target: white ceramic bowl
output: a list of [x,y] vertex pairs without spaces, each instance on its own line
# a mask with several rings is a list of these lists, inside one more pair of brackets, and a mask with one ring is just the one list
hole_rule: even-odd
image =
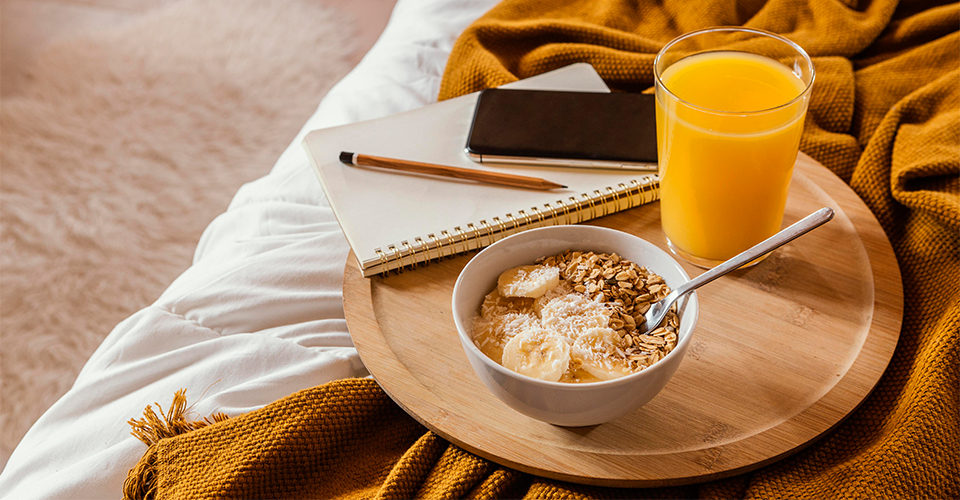
[[536,419],[563,426],[587,426],[611,421],[637,410],[660,392],[680,365],[691,339],[698,316],[698,302],[694,291],[680,302],[680,324],[677,347],[664,358],[644,370],[615,380],[578,384],[543,381],[522,375],[505,368],[482,353],[472,340],[472,323],[485,296],[496,287],[499,275],[508,268],[532,264],[540,257],[558,254],[569,249],[617,254],[662,276],[671,290],[690,279],[674,258],[654,245],[628,233],[596,226],[568,225],[534,229],[505,238],[482,251],[467,264],[458,277],[453,293],[452,308],[461,343],[472,366],[484,384],[501,400],[515,410]]

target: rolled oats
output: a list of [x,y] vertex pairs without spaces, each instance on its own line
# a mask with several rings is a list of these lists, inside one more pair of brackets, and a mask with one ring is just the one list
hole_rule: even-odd
[[568,251],[542,260],[545,264],[558,266],[562,278],[571,281],[574,290],[605,303],[612,311],[610,325],[621,337],[622,345],[617,347],[629,351],[637,349],[643,350],[627,356],[633,370],[638,371],[654,363],[673,350],[677,344],[676,328],[680,324],[674,308],[670,310],[662,326],[647,335],[641,335],[637,330],[637,326],[645,321],[644,315],[654,303],[666,296],[670,291],[661,276],[651,273],[646,267],[640,266],[615,254],[597,254],[593,252]]

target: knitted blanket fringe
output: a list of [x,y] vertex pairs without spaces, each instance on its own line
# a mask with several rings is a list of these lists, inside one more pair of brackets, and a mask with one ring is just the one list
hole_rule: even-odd
[[154,403],[159,411],[159,416],[149,404],[144,410],[142,419],[130,419],[128,423],[132,429],[131,434],[148,446],[148,450],[135,467],[130,470],[124,484],[123,491],[125,499],[145,500],[155,498],[156,486],[156,459],[157,455],[156,444],[162,440],[180,435],[226,420],[230,417],[221,411],[198,420],[187,420],[186,416],[192,407],[187,407],[186,389],[182,388],[175,393],[168,411],[164,414],[162,406],[158,403]]

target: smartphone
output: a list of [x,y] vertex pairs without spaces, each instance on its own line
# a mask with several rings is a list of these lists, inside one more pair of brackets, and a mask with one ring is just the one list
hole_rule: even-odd
[[501,89],[488,89],[480,92],[465,150],[472,160],[483,163],[514,163],[538,165],[641,170],[657,171],[655,95],[627,93],[602,93]]

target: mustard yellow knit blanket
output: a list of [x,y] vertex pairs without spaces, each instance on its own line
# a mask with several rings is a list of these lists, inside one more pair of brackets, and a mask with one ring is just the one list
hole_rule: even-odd
[[684,487],[626,490],[587,487],[536,478],[478,458],[435,436],[406,415],[371,380],[344,380],[296,393],[255,412],[207,425],[188,425],[177,412],[135,425],[149,446],[141,462],[131,471],[124,492],[127,498],[455,498],[519,497],[714,498],[960,498],[960,190],[960,4],[909,0],[528,0],[506,0],[468,28],[459,39],[449,60],[439,96],[443,99],[524,78],[576,62],[591,62],[611,88],[639,92],[652,86],[652,62],[657,51],[672,37],[706,26],[744,25],[781,33],[803,46],[814,58],[818,74],[800,148],[849,183],[876,215],[895,249],[904,281],[905,313],[900,340],[888,370],[867,400],[837,429],[800,453],[751,473],[721,481]]

